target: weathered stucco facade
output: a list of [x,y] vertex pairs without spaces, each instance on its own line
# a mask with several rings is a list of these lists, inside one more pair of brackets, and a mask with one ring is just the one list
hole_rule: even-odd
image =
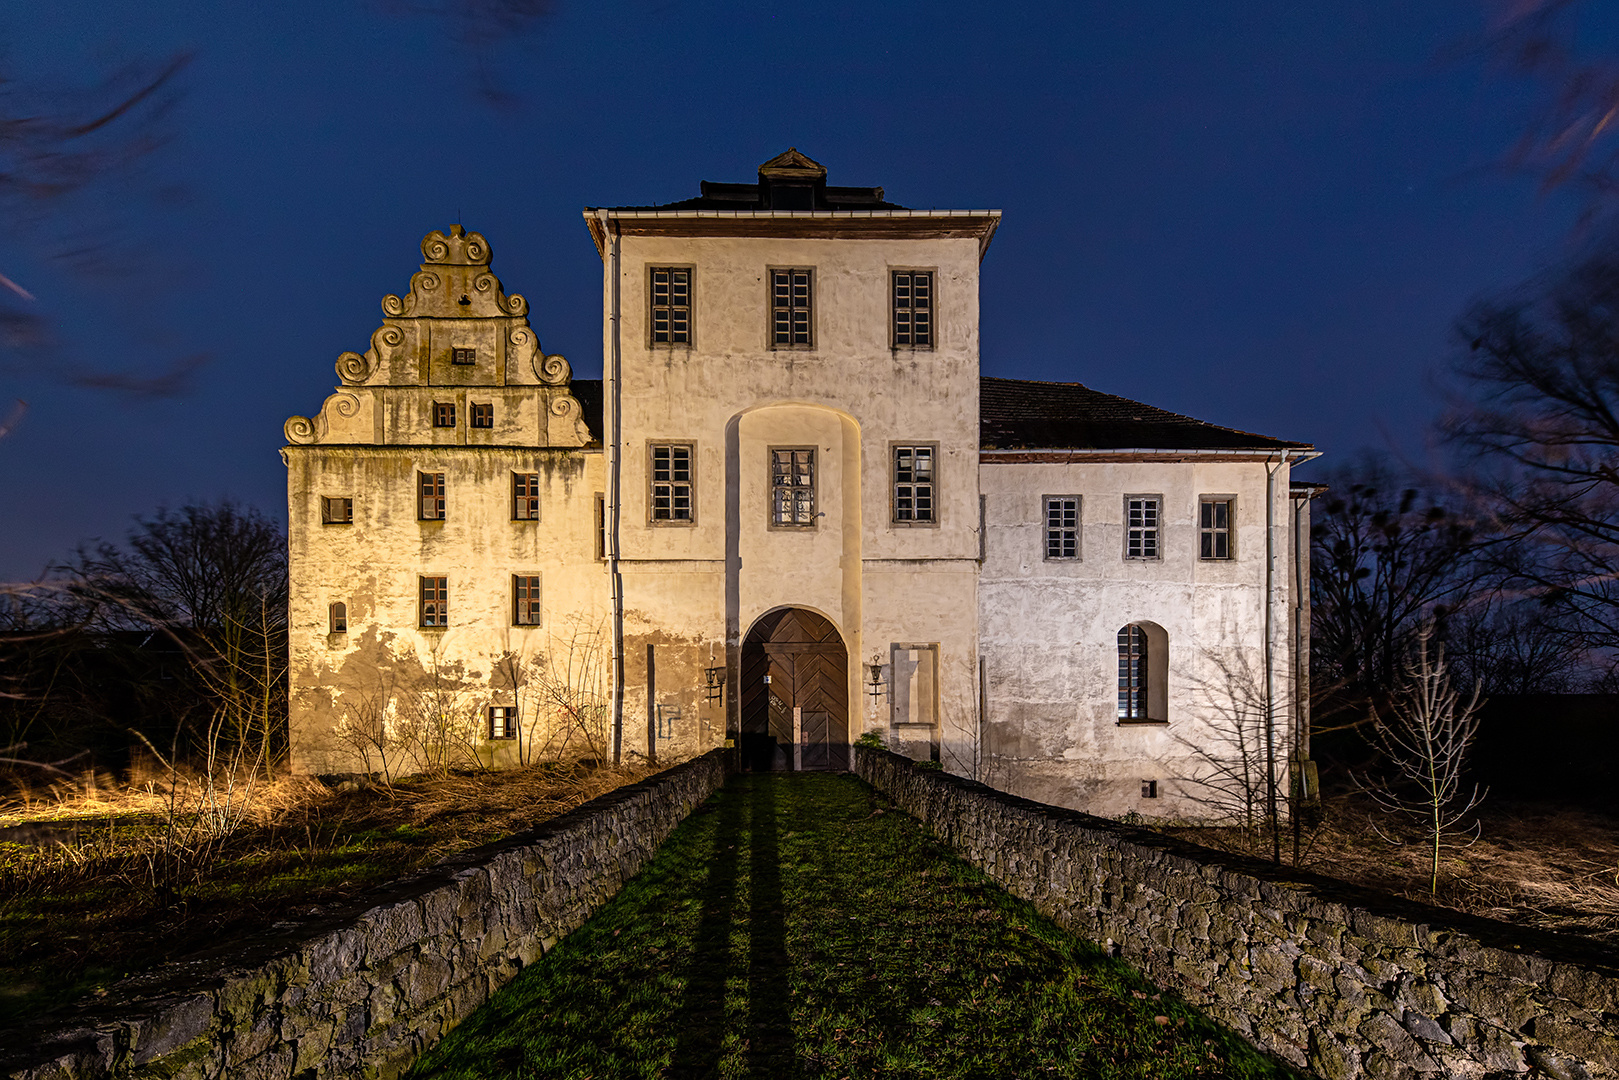
[[[882,190],[827,187],[823,168],[792,150],[761,167],[758,184],[710,184],[686,203],[585,212],[604,267],[604,382],[572,381],[566,361],[540,352],[521,297],[505,297],[477,234],[430,234],[408,298],[389,297],[370,351],[338,360],[343,384],[315,418],[287,422],[292,586],[293,745],[297,766],[320,773],[378,769],[380,754],[519,760],[538,753],[691,755],[733,741],[751,768],[843,767],[853,740],[874,730],[908,754],[1046,801],[1112,814],[1202,816],[1211,804],[1195,779],[1231,733],[1267,723],[1282,771],[1293,748],[1296,574],[1288,471],[1309,447],[1228,430],[1071,385],[980,378],[978,272],[1000,217],[997,211],[911,211],[884,201]],[[1130,497],[1152,517],[1151,554],[1129,550]],[[1120,665],[1121,628],[1138,627],[1129,671]],[[1229,519],[1202,520],[1215,496]]]

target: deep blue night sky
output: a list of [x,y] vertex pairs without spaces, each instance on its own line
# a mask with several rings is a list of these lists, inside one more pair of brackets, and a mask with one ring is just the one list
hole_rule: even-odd
[[[283,420],[319,409],[340,351],[365,349],[384,294],[406,289],[423,233],[459,220],[488,237],[506,290],[525,294],[545,349],[565,354],[582,377],[601,373],[600,264],[579,213],[584,206],[666,202],[696,194],[698,180],[751,181],[758,163],[793,145],[827,165],[831,184],[883,185],[892,201],[919,208],[1001,208],[1006,216],[983,268],[982,360],[985,374],[1078,381],[1222,424],[1317,443],[1332,459],[1390,444],[1421,459],[1454,320],[1471,298],[1515,285],[1565,253],[1576,207],[1497,167],[1529,117],[1530,93],[1465,51],[1485,26],[1480,0],[1378,0],[1356,5],[1181,2],[984,5],[952,2],[782,5],[653,0],[587,5],[564,0],[534,34],[486,57],[517,105],[492,109],[474,93],[473,59],[433,16],[359,0],[260,4],[152,0],[119,4],[64,2],[0,15],[8,60],[22,78],[81,84],[115,60],[196,50],[149,181],[183,183],[186,198],[150,199],[134,186],[112,186],[101,205],[121,242],[142,252],[135,274],[110,280],[65,276],[34,241],[0,237],[0,271],[31,290],[64,339],[55,357],[0,367],[0,400],[26,398],[31,408],[0,446],[0,581],[30,578],[85,537],[121,538],[133,515],[196,498],[237,497],[284,521]],[[188,392],[164,400],[78,388],[59,377],[64,368],[150,373],[193,353],[210,356]]]

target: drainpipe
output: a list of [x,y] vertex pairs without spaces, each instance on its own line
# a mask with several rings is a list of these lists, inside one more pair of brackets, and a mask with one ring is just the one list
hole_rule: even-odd
[[611,623],[612,679],[611,683],[612,753],[614,765],[621,763],[624,702],[624,607],[623,582],[620,567],[621,444],[620,431],[621,416],[620,261],[620,235],[618,226],[607,210],[597,210],[598,217],[608,244],[610,338],[607,359],[607,392],[604,412],[606,445],[607,482],[604,543],[612,603]]
[[1272,633],[1274,621],[1273,609],[1276,569],[1275,530],[1275,493],[1276,477],[1281,468],[1289,464],[1293,452],[1287,449],[1273,465],[1267,460],[1266,509],[1266,563],[1265,578],[1263,662],[1265,677],[1265,738],[1267,773],[1267,811],[1271,825],[1273,860],[1278,866],[1281,862],[1281,841],[1278,818],[1275,731],[1275,678]]

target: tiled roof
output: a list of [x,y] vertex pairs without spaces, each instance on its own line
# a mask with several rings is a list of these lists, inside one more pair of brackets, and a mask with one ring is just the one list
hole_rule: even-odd
[[825,182],[826,169],[793,148],[759,166],[759,183],[727,183],[702,181],[698,197],[665,204],[606,208],[616,211],[671,211],[694,210],[744,211],[794,210],[902,210],[907,208],[885,201],[882,187],[828,186]]
[[980,444],[984,450],[1086,449],[1225,450],[1271,450],[1309,448],[1311,444],[1287,441],[1219,426],[1111,394],[1102,393],[1078,383],[1045,382],[984,377],[980,381]]

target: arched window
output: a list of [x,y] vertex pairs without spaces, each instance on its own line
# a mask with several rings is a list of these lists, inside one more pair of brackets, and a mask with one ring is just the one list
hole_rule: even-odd
[[1142,622],[1125,625],[1118,633],[1117,720],[1121,723],[1162,723],[1167,721],[1167,634],[1154,623]]
[[347,619],[346,604],[342,602],[335,602],[329,605],[329,634],[347,634]]

